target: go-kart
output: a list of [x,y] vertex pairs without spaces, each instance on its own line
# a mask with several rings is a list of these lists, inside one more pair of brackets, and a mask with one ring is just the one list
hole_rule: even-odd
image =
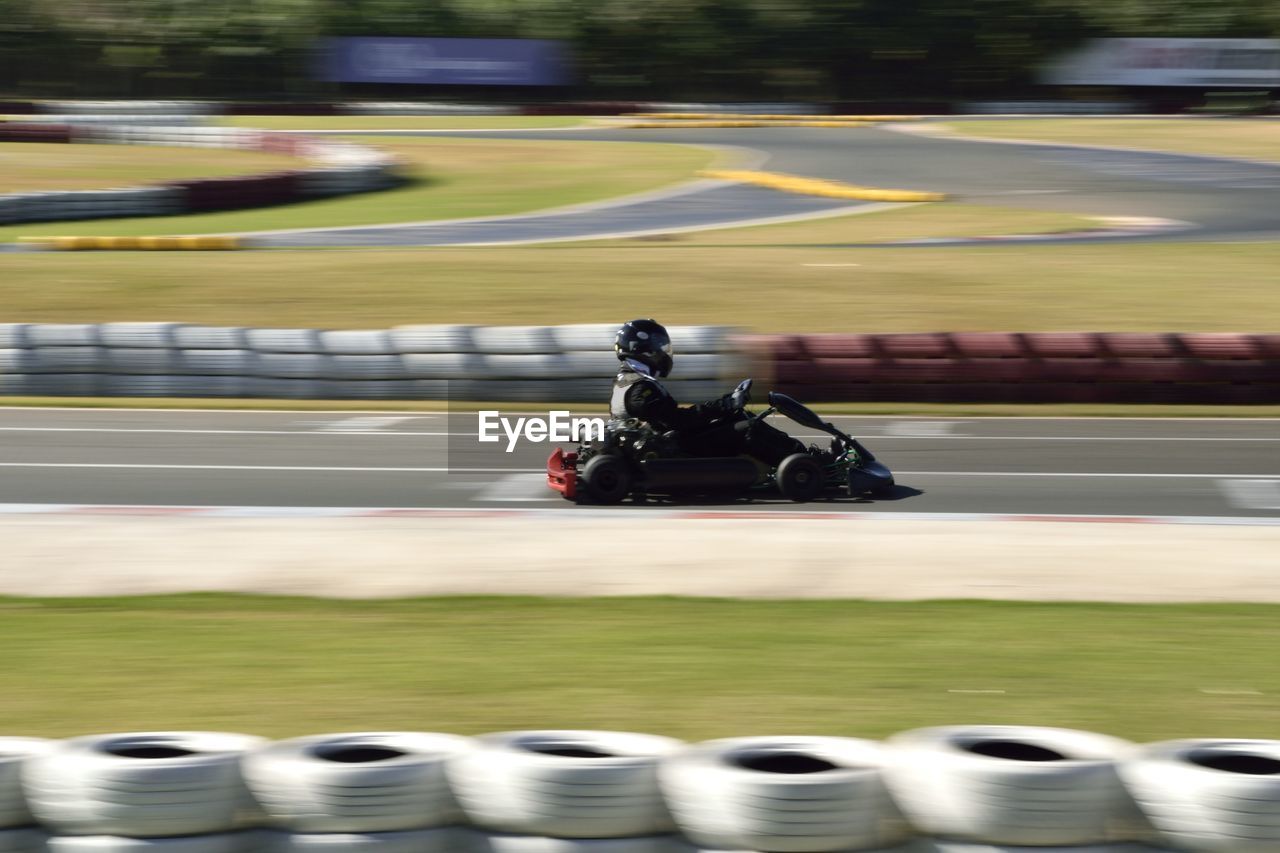
[[890,494],[894,487],[893,473],[859,442],[786,394],[769,392],[769,407],[757,415],[746,410],[752,381],[748,378],[739,384],[730,396],[733,412],[727,419],[746,422],[745,429],[777,412],[801,425],[833,436],[828,452],[811,446],[809,451],[786,456],[774,469],[748,456],[716,457],[696,456],[683,452],[675,433],[660,433],[642,421],[629,418],[608,420],[602,440],[581,444],[575,451],[554,450],[547,462],[548,485],[567,499],[582,503],[615,504],[629,497],[641,502],[649,497],[670,497],[694,495],[779,493],[791,501],[804,502],[824,497]]

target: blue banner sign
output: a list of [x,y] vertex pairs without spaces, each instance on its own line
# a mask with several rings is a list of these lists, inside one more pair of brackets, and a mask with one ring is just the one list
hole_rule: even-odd
[[329,38],[324,43],[323,79],[333,82],[426,84],[439,85],[544,86],[562,85],[568,82],[568,68],[562,43],[550,40],[374,37],[362,38]]

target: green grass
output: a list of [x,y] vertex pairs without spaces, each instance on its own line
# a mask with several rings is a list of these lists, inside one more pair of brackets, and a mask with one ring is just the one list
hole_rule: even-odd
[[[379,328],[408,323],[515,323],[617,322],[632,316],[654,316],[669,324],[718,323],[760,331],[847,331],[1085,330],[1280,331],[1279,243],[1217,246],[1211,244],[1004,246],[949,248],[844,249],[812,246],[799,233],[792,242],[753,246],[634,241],[627,248],[515,247],[194,253],[34,253],[0,255],[0,301],[6,322],[101,322],[121,320],[174,320],[197,323],[336,328]],[[921,207],[883,215],[906,216]]]
[[[988,723],[1058,725],[1105,732],[1140,741],[1186,736],[1273,737],[1280,720],[1273,652],[1280,640],[1280,608],[1262,605],[1153,606],[960,602],[878,603],[843,601],[779,602],[681,599],[613,599],[453,598],[378,602],[340,602],[208,595],[130,599],[0,600],[0,643],[6,651],[6,701],[0,705],[0,733],[47,736],[148,729],[216,729],[280,736],[350,730],[430,730],[468,733],[525,728],[591,728],[648,731],[694,739],[751,734],[815,733],[879,738],[899,730],[931,724]],[[1222,695],[1214,691],[1253,690],[1263,695]],[[999,690],[1003,693],[967,694],[952,690]]]
[[572,127],[589,122],[588,118],[568,116],[301,116],[226,116],[215,119],[215,123],[226,126],[287,130],[348,130],[353,131],[383,129],[397,130],[468,129],[534,129]]
[[[267,208],[167,217],[72,222],[34,223],[0,227],[0,243],[22,236],[67,235],[105,236],[208,233],[375,224],[511,214],[605,199],[648,190],[690,179],[716,156],[706,148],[645,143],[595,143],[531,140],[342,137],[394,153],[405,160],[411,184],[397,189]],[[133,149],[134,157],[145,158],[147,149]]]
[[1220,119],[1018,119],[947,122],[957,131],[966,135],[1152,149],[1174,152],[1208,154],[1280,161],[1280,122],[1246,118]]
[[248,151],[200,149],[163,146],[138,146],[13,143],[0,142],[0,194],[52,190],[76,190],[134,186],[190,178],[236,176],[298,168],[300,161],[292,157]]

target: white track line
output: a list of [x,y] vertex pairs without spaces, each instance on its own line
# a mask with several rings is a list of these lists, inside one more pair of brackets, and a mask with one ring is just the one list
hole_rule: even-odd
[[404,467],[306,466],[205,465],[195,464],[103,463],[48,463],[0,462],[0,467],[7,468],[68,469],[125,469],[235,471],[274,471],[374,473],[527,473],[543,469],[497,468]]
[[323,424],[318,427],[318,431],[336,433],[364,433],[382,430],[385,427],[411,420],[414,416],[404,415],[389,415],[375,416],[365,415],[363,416],[347,417],[339,420]]
[[[0,462],[0,468],[63,469],[184,470],[235,471],[274,471],[380,473],[545,473],[543,468],[427,467],[304,466],[282,466],[133,463],[12,462]],[[956,471],[896,471],[896,476],[943,477],[984,477],[1142,479],[1280,479],[1280,474],[1262,473],[1184,473],[1052,472]]]
[[[103,427],[0,426],[0,432],[84,433],[230,435],[285,435],[330,437],[351,435],[394,436],[475,437],[476,433],[469,431],[416,431],[380,429],[370,423],[370,428],[361,429],[340,427],[333,425],[307,430],[141,428]],[[1084,442],[1280,442],[1280,437],[1259,437],[1097,436],[968,436],[939,433],[914,435],[892,434],[875,435],[875,442],[952,440],[959,441],[1031,441]],[[825,434],[804,435],[796,436],[805,439],[827,438]]]
[[[447,411],[419,412],[412,410],[353,410],[228,408],[172,408],[53,406],[0,406],[0,413],[53,412],[69,412],[88,415],[107,413],[188,413],[238,415],[281,414],[297,416],[325,414],[401,414],[424,418],[449,417],[466,417],[477,413],[460,411],[451,413]],[[1005,415],[967,415],[956,419],[956,423],[996,421],[1113,421],[1128,422],[1137,421],[1157,423],[1174,422],[1212,422],[1257,423],[1280,422],[1280,417],[1200,416],[1133,416]],[[899,413],[895,414],[840,414],[823,416],[830,420],[864,420],[871,421],[888,420],[937,419],[936,415]],[[524,410],[510,410],[503,413],[517,415],[546,414],[546,411]],[[601,415],[601,412],[577,412],[570,410],[570,415]]]
[[357,435],[382,436],[475,436],[470,432],[420,431],[405,431],[385,430],[374,428],[356,429],[329,427],[305,430],[204,429],[126,428],[85,427],[7,427],[0,427],[0,432],[75,433],[166,434],[221,435],[273,435],[306,436],[329,438]]

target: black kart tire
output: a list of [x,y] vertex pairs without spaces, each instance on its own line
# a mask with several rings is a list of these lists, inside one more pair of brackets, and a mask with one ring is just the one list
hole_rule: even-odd
[[810,454],[798,453],[786,457],[778,467],[775,479],[779,490],[784,497],[795,502],[807,502],[819,497],[825,486],[825,472],[822,463]]
[[603,454],[594,457],[587,463],[582,472],[582,479],[585,492],[592,502],[599,504],[615,504],[625,499],[631,490],[632,478],[625,461],[618,456]]

